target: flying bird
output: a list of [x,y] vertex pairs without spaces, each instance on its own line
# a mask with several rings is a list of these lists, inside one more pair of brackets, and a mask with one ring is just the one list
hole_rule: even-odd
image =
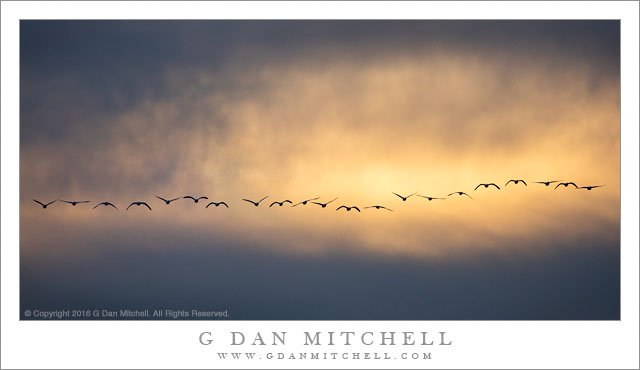
[[357,206],[353,206],[349,207],[343,205],[339,207],[335,210],[337,211],[342,208],[345,208],[346,210],[347,211],[351,211],[349,210],[354,209],[358,211],[359,213],[360,211],[360,210]]
[[60,201],[73,205],[71,206],[76,206],[78,204],[83,203],[87,203],[90,201],[72,201],[60,200]]
[[591,189],[605,186],[606,185],[600,185],[596,186],[583,186],[578,189],[584,189],[591,190]]
[[186,195],[188,196],[184,196],[183,199],[188,199],[186,198],[192,199],[196,204],[201,199],[209,199],[205,196],[201,196],[197,198],[193,197],[194,196]]
[[43,209],[44,209],[48,208],[46,207],[53,203],[57,201],[57,199],[48,203],[44,204],[41,202],[37,200],[33,199],[33,201],[41,205]]
[[521,182],[526,186],[527,186],[527,184],[524,180],[520,179],[515,179],[517,180],[512,179],[508,181],[505,185],[505,187],[511,182],[512,182],[517,185],[520,181]]
[[407,199],[417,193],[413,192],[415,193],[409,195],[405,197],[394,192],[391,192],[394,194],[399,197],[404,201],[408,200]]
[[256,207],[259,206],[260,202],[267,198],[269,196],[266,196],[264,197],[257,202],[251,201],[253,200],[245,199],[243,198],[242,200],[246,201],[255,205]]
[[223,201],[219,202],[211,202],[204,208],[208,208],[211,205],[215,205],[217,207],[221,205],[223,205],[227,207],[228,208],[230,207]]
[[389,211],[394,211],[386,207],[378,205],[373,205],[375,206],[371,206],[365,207],[365,209],[370,208],[375,208],[379,210],[380,209],[385,209]]
[[573,185],[577,190],[578,188],[578,186],[573,182],[564,182],[566,183],[561,183],[557,184],[555,188],[554,189],[554,190],[558,188],[558,187],[563,185],[564,187],[568,187],[568,185]]
[[168,200],[169,199],[165,199],[156,195],[155,196],[155,197],[163,201],[168,205],[172,202],[177,200],[181,198],[180,197]]
[[311,203],[319,205],[323,208],[324,208],[330,203],[338,199],[339,198],[334,198],[334,199],[330,201],[325,203],[315,202],[311,202]]
[[442,198],[427,196],[416,194],[417,196],[425,198],[429,200],[430,201],[434,200],[435,199],[440,200],[444,200],[447,198]]
[[555,180],[553,181],[546,181],[536,182],[534,183],[545,184],[543,185],[548,186],[552,183],[555,183],[563,180]]
[[101,205],[107,206],[111,206],[117,210],[119,210],[115,205],[109,202],[105,201],[106,202],[102,202],[93,207],[93,209],[94,209]]
[[465,195],[469,197],[470,199],[474,199],[466,193],[461,191],[457,191],[459,192],[454,192],[447,195],[450,196],[456,194],[461,195]]
[[315,198],[308,199],[300,202],[296,204],[292,205],[292,207],[294,207],[301,204],[304,205],[305,205],[310,201],[319,199],[319,197],[315,197]]
[[492,183],[484,184],[482,183],[478,185],[474,190],[474,191],[478,189],[479,187],[484,186],[484,188],[488,188],[490,186],[494,186],[499,190],[500,190],[500,186],[499,188],[496,184]]
[[132,205],[141,206],[139,205],[144,205],[150,210],[152,210],[150,206],[145,202],[139,201],[135,201],[137,202],[133,202],[125,209],[128,210]]
[[292,204],[292,201],[288,200],[286,200],[279,202],[275,201],[272,203],[271,203],[269,207],[271,207],[276,204],[277,204],[282,207],[284,203],[288,203]]

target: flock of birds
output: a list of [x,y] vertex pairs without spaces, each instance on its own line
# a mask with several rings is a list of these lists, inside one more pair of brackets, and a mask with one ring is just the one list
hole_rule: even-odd
[[[286,203],[292,204],[291,208],[301,205],[306,205],[309,203],[318,205],[322,208],[326,208],[331,203],[339,198],[335,198],[325,203],[314,201],[319,199],[319,197],[315,197],[298,202],[294,204],[291,200],[275,201],[270,204],[269,207],[276,205],[281,207]],[[573,182],[562,182],[562,180],[555,180],[551,181],[540,181],[534,182],[548,187],[550,184],[557,183],[554,190],[561,186],[567,187],[572,186],[576,189],[584,189],[589,190],[605,186],[603,185],[578,186]],[[180,199],[191,199],[194,203],[198,203],[202,199],[208,200],[208,197],[204,196],[195,197],[190,195],[171,199],[166,199],[162,197],[155,195],[155,197],[162,201],[167,205]],[[71,201],[59,199],[46,203],[33,199],[33,201],[41,205],[44,210],[50,205],[58,201],[70,204],[73,206],[80,204],[88,203],[91,201]],[[407,196],[403,196],[397,193],[391,192],[404,201],[414,195],[431,200],[444,200],[447,198],[421,195],[416,192]],[[147,202],[141,201],[135,201],[130,203],[126,210],[133,206],[145,206],[151,211],[152,209]],[[474,190],[474,191],[481,187],[488,188],[492,186],[499,190],[502,189],[494,183],[479,183]],[[348,212],[353,209],[361,213],[361,209],[356,206],[352,206],[340,205],[336,210],[344,209]],[[92,208],[94,209],[100,206],[111,207],[119,211],[116,205],[107,201],[99,203]],[[243,198],[243,200],[257,207],[269,196],[266,196],[257,201]],[[523,179],[511,179],[504,185],[505,187],[513,182],[516,185],[521,183],[525,186],[529,186]],[[206,208],[213,205],[217,207],[222,205],[229,208],[228,204],[224,201],[212,202],[207,203]],[[377,210],[383,209],[389,211],[394,211],[382,205],[371,205],[363,208],[366,209],[374,208]],[[455,191],[446,196],[463,195],[473,199],[470,195],[462,191]]]

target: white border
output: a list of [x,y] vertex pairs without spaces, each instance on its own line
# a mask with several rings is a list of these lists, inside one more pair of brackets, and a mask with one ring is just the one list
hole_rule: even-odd
[[[267,367],[278,368],[305,367],[371,367],[490,368],[638,368],[638,159],[638,2],[394,2],[334,2],[330,3],[258,2],[247,3],[171,2],[2,2],[2,99],[1,152],[2,156],[1,243],[2,269],[1,310],[2,368],[82,368],[97,367],[166,368]],[[622,159],[621,164],[622,186],[622,320],[610,322],[513,322],[473,321],[335,322],[274,322],[258,321],[236,322],[19,322],[18,247],[18,224],[19,134],[19,19],[96,19],[159,19],[246,18],[312,19],[327,18],[350,19],[400,19],[404,18],[455,19],[621,19],[622,67]],[[230,331],[255,332],[288,331],[292,338],[304,330],[363,331],[447,331],[455,343],[450,347],[432,347],[433,358],[430,362],[410,361],[355,361],[351,360],[319,361],[218,361],[215,352],[225,350],[227,340],[221,339],[215,348],[200,346],[196,340],[201,331],[213,331],[218,339]],[[309,351],[301,346],[290,344],[285,351]],[[333,349],[339,352],[360,350],[355,347]],[[419,352],[425,348],[408,348]],[[264,350],[278,351],[283,349],[269,348]]]

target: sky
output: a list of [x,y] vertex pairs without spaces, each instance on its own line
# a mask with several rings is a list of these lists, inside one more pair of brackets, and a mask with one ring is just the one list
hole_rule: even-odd
[[[228,309],[232,319],[530,320],[620,319],[620,41],[618,21],[20,21],[20,187],[21,309]],[[168,206],[153,196],[173,198],[190,194],[229,203],[228,209],[180,199]],[[328,206],[268,207],[273,201],[289,199],[295,202],[315,197],[323,202],[339,198]],[[606,185],[591,191],[535,184],[547,180],[574,181],[578,186]],[[75,207],[58,201],[44,210],[31,200],[59,199],[92,201]],[[405,202],[391,192],[447,198],[431,201],[414,195]],[[120,210],[92,207],[101,201],[113,201]],[[134,206],[124,210],[133,201],[147,201],[154,211]],[[336,210],[339,205],[357,205],[363,212]],[[258,208],[241,200],[256,199],[269,196]],[[501,188],[477,188],[477,184],[493,182]],[[474,198],[446,195],[463,190]],[[529,184],[507,184],[508,179],[523,179]],[[363,209],[378,204],[394,211]]]

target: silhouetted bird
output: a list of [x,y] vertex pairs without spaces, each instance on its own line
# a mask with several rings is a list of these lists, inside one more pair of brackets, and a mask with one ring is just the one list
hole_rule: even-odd
[[386,207],[378,205],[373,205],[375,206],[371,206],[365,207],[365,209],[369,208],[384,209],[389,210],[387,211],[392,211],[392,210]]
[[404,201],[408,200],[407,199],[415,194],[417,193],[415,193],[411,194],[405,197],[394,192],[391,192],[394,194],[399,197]]
[[310,201],[319,199],[319,197],[315,197],[315,198],[308,199],[300,202],[293,205],[291,206],[294,207],[301,204],[304,205],[305,205]]
[[548,186],[552,183],[558,182],[563,180],[555,180],[553,181],[548,181],[536,182],[534,183],[545,184],[543,185]]
[[474,191],[478,189],[479,187],[484,186],[484,188],[488,188],[490,186],[495,186],[499,191],[500,189],[496,184],[492,183],[484,184],[482,183],[478,185],[474,190]]
[[221,205],[223,205],[227,207],[228,208],[230,207],[223,201],[219,202],[211,202],[204,208],[208,208],[211,205],[215,205],[217,207]]
[[583,186],[578,189],[584,189],[591,190],[591,189],[605,186],[606,185],[601,185],[597,186]]
[[136,201],[137,202],[133,202],[125,209],[127,210],[133,205],[139,206],[141,205],[145,205],[149,210],[153,210],[151,208],[146,202]]
[[163,201],[168,205],[172,202],[177,200],[181,198],[180,197],[168,200],[163,198],[156,195],[155,196],[155,197]]
[[292,201],[288,200],[286,200],[279,202],[275,201],[272,203],[271,203],[269,207],[271,207],[276,204],[277,204],[282,207],[284,203],[288,203],[292,204]]
[[347,211],[351,211],[349,210],[354,209],[358,211],[359,213],[360,211],[360,210],[357,206],[353,206],[349,207],[343,205],[339,207],[335,210],[337,211],[342,208],[345,208],[346,210]]
[[435,199],[438,200],[444,200],[447,198],[441,198],[428,196],[424,196],[422,195],[416,194],[417,196],[425,198],[429,200],[430,201]]
[[208,197],[204,196],[203,196],[196,198],[192,196],[188,195],[189,196],[184,196],[183,199],[188,199],[186,198],[192,199],[197,204],[200,199],[208,199]]
[[48,208],[46,207],[53,203],[57,201],[57,200],[52,201],[48,203],[44,204],[41,202],[37,200],[33,199],[33,201],[41,205],[43,209],[44,209]]
[[568,187],[568,185],[573,185],[577,190],[578,188],[578,187],[575,183],[571,182],[564,182],[566,183],[561,183],[557,184],[555,188],[554,189],[554,190],[558,188],[558,187],[563,185],[564,187]]
[[466,193],[461,191],[457,191],[459,192],[454,192],[447,195],[450,196],[456,194],[461,195],[465,195],[469,197],[470,199],[474,199]]
[[526,187],[527,185],[525,181],[521,179],[517,180],[512,179],[508,181],[505,185],[505,187],[511,182],[512,182],[517,185],[520,182],[522,182]]
[[89,201],[72,201],[60,200],[60,201],[73,205],[71,206],[76,206],[78,204],[91,202]]
[[119,210],[115,205],[109,202],[105,202],[107,201],[103,202],[102,202],[93,207],[93,209],[94,209],[101,205],[107,206],[111,206],[117,210]]
[[324,208],[330,203],[334,201],[339,198],[334,198],[334,199],[330,201],[325,203],[315,202],[311,202],[311,203],[319,205],[323,208]]
[[251,200],[245,199],[243,198],[242,200],[246,201],[255,205],[256,207],[259,206],[260,202],[267,198],[269,196],[266,196],[264,197],[257,202],[255,202]]

